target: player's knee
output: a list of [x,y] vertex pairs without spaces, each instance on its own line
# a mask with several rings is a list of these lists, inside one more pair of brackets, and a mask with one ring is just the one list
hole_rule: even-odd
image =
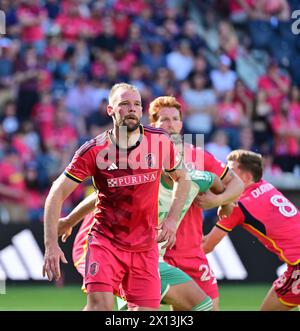
[[111,302],[111,300],[107,300],[103,297],[98,296],[100,295],[95,295],[91,294],[93,295],[89,295],[88,304],[88,310],[101,311],[112,311],[113,309],[113,305]]
[[208,295],[205,299],[198,304],[193,307],[192,310],[193,311],[211,311],[213,308],[213,302],[212,300]]

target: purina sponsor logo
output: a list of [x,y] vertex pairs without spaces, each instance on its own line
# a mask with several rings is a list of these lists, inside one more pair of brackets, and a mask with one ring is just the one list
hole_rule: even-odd
[[0,294],[5,294],[5,281],[8,280],[24,281],[29,280],[47,280],[42,276],[43,258],[43,254],[34,237],[30,230],[26,229],[12,237],[11,244],[0,251]]
[[108,187],[117,187],[126,186],[137,185],[146,183],[150,182],[154,182],[157,178],[157,171],[149,173],[119,177],[110,179],[107,179]]

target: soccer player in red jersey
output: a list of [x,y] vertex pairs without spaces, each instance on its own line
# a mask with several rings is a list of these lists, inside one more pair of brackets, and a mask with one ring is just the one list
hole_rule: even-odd
[[[161,130],[145,127],[140,124],[142,113],[141,95],[135,87],[124,82],[113,86],[110,92],[107,112],[112,117],[114,126],[112,130],[106,131],[83,145],[76,153],[63,174],[53,183],[45,203],[45,254],[43,272],[50,280],[60,278],[60,260],[67,262],[58,244],[57,226],[63,202],[85,178],[92,177],[98,192],[94,224],[89,235],[85,271],[85,286],[87,290],[87,310],[112,310],[114,302],[113,292],[117,290],[121,283],[127,299],[129,310],[158,310],[160,303],[160,282],[158,270],[158,242],[165,242],[165,248],[172,247],[175,242],[176,228],[190,185],[188,173],[180,166],[181,161],[175,157],[174,147],[168,135]],[[163,169],[169,173],[174,182],[175,189],[172,206],[167,217],[158,228],[158,193],[160,176]]]
[[234,150],[227,156],[229,166],[236,172],[243,181],[246,188],[236,204],[232,206],[232,212],[229,216],[221,218],[216,225],[208,235],[204,237],[203,244],[204,252],[209,253],[221,241],[223,237],[235,227],[241,225],[244,229],[252,234],[269,250],[277,255],[279,259],[287,263],[288,267],[284,274],[275,280],[270,290],[262,303],[261,310],[266,311],[286,311],[295,307],[300,304],[300,219],[299,210],[279,191],[272,185],[262,179],[263,171],[263,159],[261,155],[256,153],[244,150]]
[[[165,250],[160,250],[159,270],[161,282],[161,298],[162,302],[170,305],[176,310],[207,311],[212,310],[212,301],[189,276],[178,268],[172,266],[163,261],[163,255]],[[72,228],[83,219],[82,223],[75,238],[72,253],[72,257],[74,265],[79,273],[84,277],[85,269],[85,259],[87,251],[88,233],[94,221],[94,211],[96,200],[96,194],[92,193],[71,211],[69,215],[60,219],[58,225],[58,235],[62,237],[62,241],[65,242],[72,232]],[[197,182],[190,191],[184,207],[181,214],[181,219],[188,209],[194,197],[197,193],[197,189],[203,192],[209,188],[216,192],[222,192],[224,187],[220,179],[211,173],[205,172],[193,171],[192,175],[189,171],[191,179]],[[172,200],[172,188],[168,189],[163,187],[161,182],[159,194],[159,221],[163,220]],[[115,294],[121,296],[122,292]]]
[[[173,248],[167,250],[164,256],[164,261],[180,269],[190,276],[200,287],[205,293],[213,299],[214,310],[218,310],[218,290],[217,281],[209,264],[201,245],[203,232],[202,227],[202,210],[200,207],[207,209],[224,205],[236,200],[242,192],[244,187],[242,181],[224,164],[219,161],[212,155],[201,148],[185,143],[183,146],[184,161],[187,168],[191,167],[200,170],[208,171],[214,173],[221,178],[226,190],[220,194],[215,194],[210,190],[203,194],[197,196],[181,221],[176,234],[176,242]],[[175,147],[182,150],[182,146],[180,135],[183,125],[181,107],[180,103],[174,97],[164,96],[157,98],[151,102],[149,109],[149,118],[152,126],[166,130],[170,135],[174,137]],[[168,175],[163,173],[163,181],[169,185],[173,185],[171,179]],[[224,208],[219,212],[226,212]]]

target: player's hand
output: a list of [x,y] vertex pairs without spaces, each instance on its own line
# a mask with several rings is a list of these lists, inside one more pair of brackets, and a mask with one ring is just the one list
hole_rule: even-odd
[[70,225],[67,217],[63,217],[65,218],[60,218],[58,224],[58,234],[59,238],[61,235],[62,239],[62,243],[63,241],[65,243],[68,237],[71,235],[72,231],[72,226]]
[[217,214],[219,218],[220,219],[229,217],[231,214],[235,205],[232,203],[225,205],[219,207],[217,213]]
[[61,276],[60,267],[60,260],[64,263],[68,263],[64,255],[64,254],[56,242],[55,244],[47,246],[45,252],[44,258],[43,273],[43,277],[47,276],[48,280],[52,282],[53,278],[57,281]]
[[200,193],[195,197],[194,202],[197,206],[203,209],[209,209],[217,207],[221,205],[219,196],[220,195],[212,193],[210,190],[204,193]]
[[174,245],[176,240],[176,228],[177,230],[176,222],[175,220],[166,218],[166,219],[162,221],[158,227],[155,229],[159,230],[159,234],[157,240],[158,243],[165,242],[166,240],[166,242],[162,247],[162,249],[167,248],[171,249]]

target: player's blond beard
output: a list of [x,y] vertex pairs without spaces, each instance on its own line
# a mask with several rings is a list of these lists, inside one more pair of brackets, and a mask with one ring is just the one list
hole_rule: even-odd
[[122,120],[119,116],[118,120],[117,118],[114,114],[113,116],[114,120],[117,126],[120,127],[125,127],[127,128],[127,132],[132,132],[136,130],[140,125],[141,124],[140,119],[139,119],[135,116],[134,116],[137,121],[137,123],[132,126],[128,126],[125,122],[128,117],[129,116],[125,116],[124,120],[123,118]]
[[142,123],[138,120],[136,124],[133,126],[129,126],[125,123],[125,119],[124,118],[122,125],[123,127],[124,125],[127,129],[127,132],[131,132],[135,131],[140,125]]

